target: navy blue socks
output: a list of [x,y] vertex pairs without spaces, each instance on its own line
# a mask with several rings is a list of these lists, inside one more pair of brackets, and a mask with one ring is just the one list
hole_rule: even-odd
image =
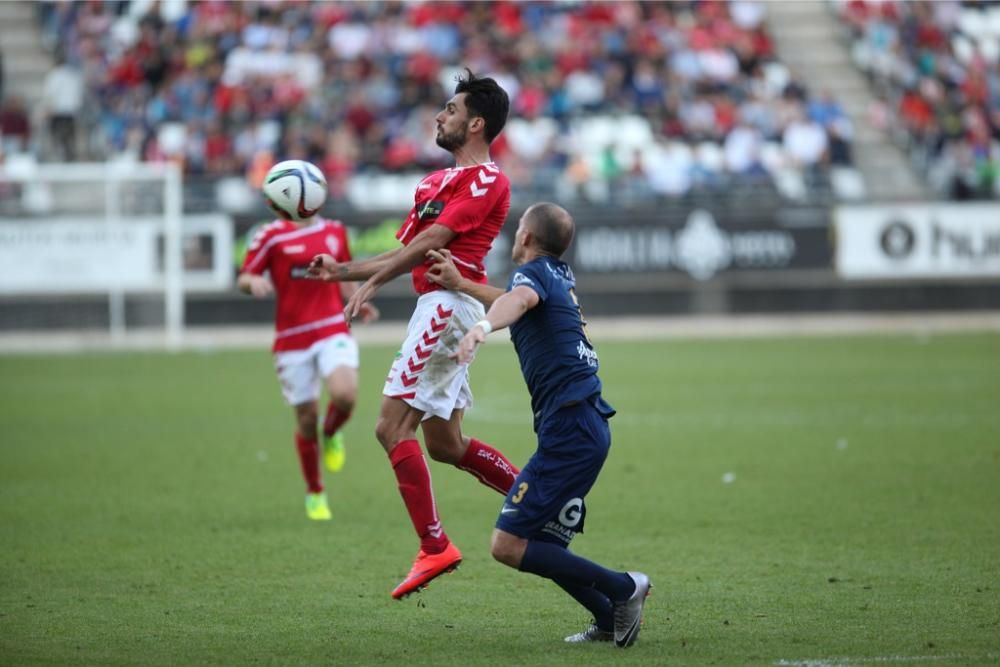
[[[585,588],[595,589],[613,602],[626,600],[635,590],[635,584],[630,576],[625,573],[609,570],[593,562],[575,555],[565,548],[549,543],[529,539],[519,570],[550,579],[565,588],[564,584]],[[579,599],[573,591],[565,589],[593,613],[590,605]]]

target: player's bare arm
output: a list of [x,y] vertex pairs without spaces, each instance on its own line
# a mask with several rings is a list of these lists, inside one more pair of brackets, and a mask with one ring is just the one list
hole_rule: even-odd
[[449,250],[442,248],[441,250],[428,250],[427,257],[435,262],[425,275],[428,280],[449,290],[461,292],[473,297],[488,307],[492,305],[495,300],[504,294],[505,290],[486,284],[477,283],[462,276],[452,259]]
[[410,271],[425,260],[426,254],[429,250],[443,247],[454,238],[455,232],[449,228],[439,224],[434,224],[418,234],[407,246],[396,250],[396,254],[380,269],[366,280],[353,295],[345,306],[345,314],[349,322],[358,316],[362,305],[370,300],[381,286],[392,279]]
[[239,274],[237,281],[238,288],[243,292],[259,298],[263,298],[269,296],[275,291],[269,279],[264,276],[245,272]]
[[470,363],[474,356],[477,347],[485,341],[488,334],[493,331],[507,327],[515,323],[529,310],[538,305],[540,296],[532,289],[525,286],[519,286],[502,295],[493,302],[484,320],[471,328],[462,340],[457,351],[450,356],[460,363]]
[[308,278],[322,280],[328,282],[367,280],[390,263],[395,256],[401,252],[403,248],[397,248],[363,260],[343,263],[338,262],[329,254],[316,255],[311,261],[306,274]]

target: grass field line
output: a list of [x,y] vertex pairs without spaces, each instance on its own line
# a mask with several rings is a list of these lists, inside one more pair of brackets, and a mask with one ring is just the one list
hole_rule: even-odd
[[[1000,311],[961,311],[957,312],[851,313],[756,315],[635,316],[588,318],[588,332],[595,340],[655,340],[659,339],[869,335],[882,334],[910,334],[920,336],[953,332],[1000,332]],[[162,329],[133,329],[116,338],[104,330],[58,330],[9,331],[0,333],[0,353],[69,353],[112,350],[157,350],[165,348],[165,335]],[[186,330],[181,345],[185,349],[201,350],[268,347],[274,333],[270,325],[233,326],[193,327]],[[361,344],[399,344],[405,337],[405,322],[393,321],[357,327],[354,332]]]
[[957,654],[941,654],[943,655],[919,656],[906,656],[900,655],[857,658],[832,658],[793,660],[785,659],[778,660],[773,663],[776,667],[850,667],[854,665],[892,663],[913,663],[951,661],[962,662],[974,660],[992,660],[999,656],[988,654],[977,656],[973,656]]

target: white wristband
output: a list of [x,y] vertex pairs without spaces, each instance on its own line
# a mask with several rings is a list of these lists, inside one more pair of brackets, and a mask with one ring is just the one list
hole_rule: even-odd
[[490,323],[487,319],[482,319],[473,326],[478,326],[482,328],[485,334],[488,335],[493,331],[493,329]]

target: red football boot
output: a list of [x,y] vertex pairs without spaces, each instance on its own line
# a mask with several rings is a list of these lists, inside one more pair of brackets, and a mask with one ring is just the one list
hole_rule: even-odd
[[453,543],[449,543],[443,552],[436,554],[428,554],[420,550],[408,575],[391,593],[392,598],[400,599],[423,588],[431,581],[441,575],[452,571],[457,568],[462,561],[462,555]]

